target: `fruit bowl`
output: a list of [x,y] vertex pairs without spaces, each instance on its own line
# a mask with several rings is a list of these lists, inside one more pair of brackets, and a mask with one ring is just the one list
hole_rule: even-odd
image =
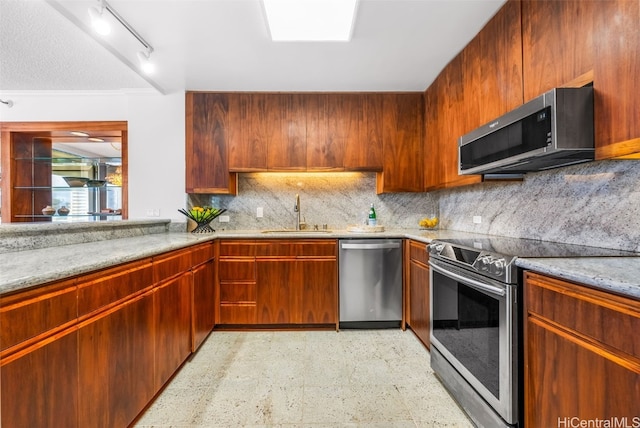
[[425,229],[434,229],[438,226],[439,221],[438,217],[434,217],[428,218],[430,217],[426,217],[419,220],[419,224],[420,228]]

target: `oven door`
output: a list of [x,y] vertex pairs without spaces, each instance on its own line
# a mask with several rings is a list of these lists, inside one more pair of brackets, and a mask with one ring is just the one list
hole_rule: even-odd
[[517,340],[514,334],[517,330],[515,311],[516,286],[498,282],[432,257],[430,261],[431,297],[431,312],[430,335],[431,343],[473,388],[508,424],[517,423]]

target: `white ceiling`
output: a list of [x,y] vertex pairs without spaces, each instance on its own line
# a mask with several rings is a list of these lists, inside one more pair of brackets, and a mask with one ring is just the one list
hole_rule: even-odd
[[151,78],[138,75],[136,53],[143,47],[133,36],[122,29],[106,38],[94,35],[89,26],[88,6],[98,6],[98,0],[0,0],[0,91],[94,90],[171,92],[189,90],[236,91],[424,91],[441,70],[473,37],[503,4],[505,0],[359,0],[352,40],[347,43],[272,42],[269,37],[260,0],[109,0],[109,4],[154,47],[153,59],[158,70]]

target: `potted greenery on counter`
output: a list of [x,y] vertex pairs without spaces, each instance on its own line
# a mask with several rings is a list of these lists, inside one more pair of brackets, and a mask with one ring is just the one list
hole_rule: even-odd
[[190,233],[206,233],[216,231],[210,226],[210,222],[227,210],[205,206],[203,207],[195,206],[189,210],[179,209],[178,211],[189,219],[196,223],[196,227]]

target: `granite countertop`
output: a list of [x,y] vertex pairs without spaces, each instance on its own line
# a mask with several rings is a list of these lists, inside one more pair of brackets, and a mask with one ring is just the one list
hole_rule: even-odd
[[[353,233],[346,230],[293,232],[273,232],[267,233],[257,230],[220,231],[215,233],[201,235],[179,232],[154,233],[141,236],[129,237],[22,251],[0,253],[0,294],[7,293],[151,256],[219,238],[228,239],[312,239],[325,238],[329,239],[352,238],[407,238],[427,243],[435,239],[462,238],[473,235],[468,233],[449,230],[398,229],[374,233]],[[640,299],[640,257],[587,257],[583,258],[519,258],[516,263],[519,267],[576,282],[604,290]]]

